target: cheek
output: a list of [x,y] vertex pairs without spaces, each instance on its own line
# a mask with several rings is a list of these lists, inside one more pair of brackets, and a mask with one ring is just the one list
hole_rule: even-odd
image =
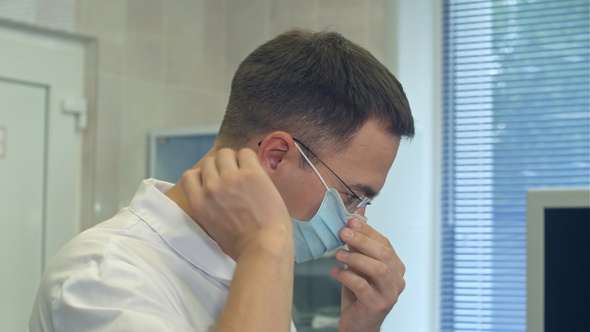
[[311,220],[318,210],[324,197],[319,195],[313,199],[308,199],[304,202],[301,202],[301,205],[298,211],[298,216],[292,216],[295,218],[302,221],[307,221]]
[[288,209],[290,216],[298,220],[305,221],[309,221],[315,214],[319,208],[323,199],[325,193],[325,189],[322,185],[314,182],[312,176],[308,176],[304,179],[300,179],[300,181],[285,181],[275,184],[281,195]]

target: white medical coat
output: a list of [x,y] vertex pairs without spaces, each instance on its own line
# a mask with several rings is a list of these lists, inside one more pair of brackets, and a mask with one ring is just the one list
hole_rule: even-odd
[[221,251],[220,247],[181,209],[163,193],[171,188],[172,184],[151,179],[142,182],[129,207],[122,210],[112,218],[82,233],[70,241],[54,258],[47,268],[42,278],[29,323],[29,332],[46,331],[207,331],[212,328],[225,305],[236,263]]

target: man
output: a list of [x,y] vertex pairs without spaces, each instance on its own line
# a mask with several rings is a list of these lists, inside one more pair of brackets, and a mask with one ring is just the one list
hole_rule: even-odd
[[405,286],[403,275],[406,270],[388,240],[364,221],[365,206],[378,194],[394,161],[401,138],[414,136],[414,126],[408,103],[401,86],[394,76],[367,51],[336,33],[291,30],[260,46],[242,62],[234,77],[228,107],[214,148],[174,186],[153,179],[144,181],[130,205],[111,219],[77,236],[58,253],[43,276],[29,325],[29,331],[286,331],[293,328],[290,317],[292,300],[294,259],[299,262],[315,258],[346,243],[349,249],[339,249],[335,256],[346,268],[335,266],[330,273],[343,285],[340,331],[377,331]]

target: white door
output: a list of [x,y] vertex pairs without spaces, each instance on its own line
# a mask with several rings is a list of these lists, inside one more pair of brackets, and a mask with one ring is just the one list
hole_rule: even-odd
[[[0,313],[0,331],[17,331],[23,329],[23,322],[27,321],[29,313],[26,309],[31,307],[33,302],[42,269],[44,200],[45,140],[45,109],[46,91],[44,87],[0,80],[0,108],[2,112],[0,119],[0,139],[2,146],[0,154],[0,200],[1,204],[0,215],[1,226],[0,239],[3,248],[0,252],[0,261],[2,265],[2,274],[0,278],[0,301],[2,309]],[[20,308],[23,310],[11,310],[11,308]]]
[[42,272],[46,264],[67,241],[81,231],[83,198],[89,196],[89,188],[82,189],[84,174],[82,149],[87,139],[84,80],[87,70],[88,40],[64,33],[53,32],[0,20],[0,255],[0,331],[21,331],[25,330]]

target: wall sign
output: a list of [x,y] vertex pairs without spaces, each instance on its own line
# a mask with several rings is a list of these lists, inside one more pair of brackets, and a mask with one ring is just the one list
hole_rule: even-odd
[[4,126],[0,125],[0,159],[4,159],[6,158],[7,142],[7,128]]

